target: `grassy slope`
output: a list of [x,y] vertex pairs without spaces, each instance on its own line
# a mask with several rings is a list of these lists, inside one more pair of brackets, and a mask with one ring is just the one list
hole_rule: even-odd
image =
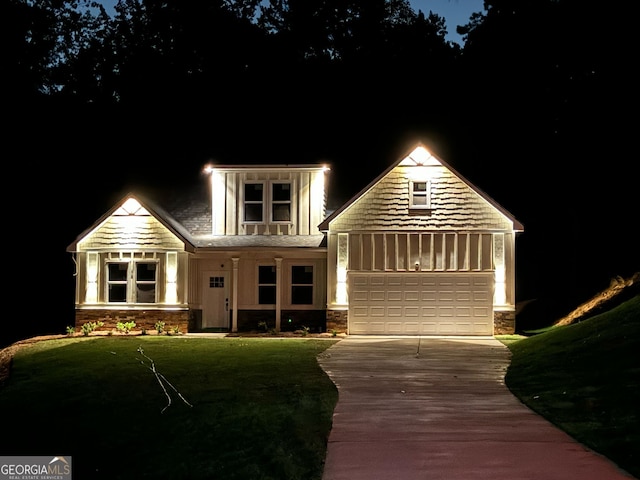
[[576,324],[552,328],[541,334],[508,344],[512,354],[512,360],[505,379],[510,390],[527,405],[586,445],[611,459],[634,476],[640,477],[640,361],[640,296],[636,296],[612,310]]
[[[11,379],[0,391],[0,409],[3,419],[3,455],[68,455],[72,457],[74,474],[79,478],[138,479],[293,479],[308,480],[321,478],[327,439],[337,398],[337,389],[319,366],[315,357],[335,342],[329,340],[227,339],[202,339],[171,337],[105,337],[90,339],[67,339],[41,342],[20,350],[15,356]],[[172,404],[163,412],[169,401],[143,353],[154,360],[157,370],[183,395],[184,401],[164,382]]]

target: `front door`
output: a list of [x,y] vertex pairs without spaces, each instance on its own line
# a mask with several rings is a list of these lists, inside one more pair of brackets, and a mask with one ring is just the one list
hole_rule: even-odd
[[204,288],[203,297],[203,313],[202,328],[212,328],[224,330],[229,330],[229,293],[228,276],[227,272],[221,271],[209,271],[204,273],[204,279],[203,284]]

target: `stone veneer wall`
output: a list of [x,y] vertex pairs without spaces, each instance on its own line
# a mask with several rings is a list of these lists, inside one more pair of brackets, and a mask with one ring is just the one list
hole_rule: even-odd
[[326,317],[327,318],[326,323],[327,331],[330,332],[335,330],[338,333],[347,333],[347,329],[348,325],[347,321],[348,319],[348,310],[327,310]]
[[105,331],[116,330],[116,326],[118,322],[128,322],[132,321],[136,323],[134,330],[155,330],[155,326],[156,322],[161,321],[165,322],[165,331],[173,331],[174,327],[178,326],[180,333],[188,333],[189,317],[189,310],[174,311],[152,310],[136,311],[138,310],[86,310],[76,310],[75,321],[75,327],[79,331],[86,322],[102,322],[105,324],[97,330]]
[[515,318],[516,316],[514,311],[494,311],[494,335],[509,335],[515,333]]

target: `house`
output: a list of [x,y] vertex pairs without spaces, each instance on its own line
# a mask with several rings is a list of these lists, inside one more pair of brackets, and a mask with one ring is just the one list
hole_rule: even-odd
[[337,210],[327,215],[327,168],[322,165],[225,165],[208,167],[208,192],[192,198],[188,195],[161,206],[132,192],[124,197],[66,248],[76,261],[75,326],[102,320],[107,329],[119,322],[134,321],[139,328],[153,329],[158,320],[182,331],[245,331],[265,327],[279,331],[307,328],[311,331],[339,331],[351,334],[436,335],[488,335],[515,332],[515,239],[524,228],[511,214],[419,143]]

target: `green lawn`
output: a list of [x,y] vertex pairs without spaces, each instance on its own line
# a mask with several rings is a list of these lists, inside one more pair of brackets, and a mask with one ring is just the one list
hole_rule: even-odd
[[[4,455],[71,455],[74,475],[78,479],[181,479],[320,480],[334,408],[338,398],[337,389],[316,362],[317,356],[338,340],[262,338],[225,338],[209,339],[162,336],[77,337],[35,343],[17,351],[11,377],[0,391]],[[640,479],[640,406],[640,295],[611,311],[574,325],[553,328],[533,337],[499,336],[513,354],[505,381],[514,394],[533,409],[588,446],[606,456]]]
[[640,478],[640,296],[636,296],[612,310],[576,324],[548,329],[543,333],[517,341],[505,342],[513,354],[505,379],[507,386],[524,403],[584,444],[606,456],[633,475]]
[[0,392],[0,409],[2,413],[3,455],[67,455],[72,457],[74,478],[82,479],[276,479],[321,479],[327,440],[338,395],[335,386],[318,365],[316,356],[333,344],[334,340],[302,339],[147,337],[72,338],[40,342],[24,348],[15,355],[11,378]]

